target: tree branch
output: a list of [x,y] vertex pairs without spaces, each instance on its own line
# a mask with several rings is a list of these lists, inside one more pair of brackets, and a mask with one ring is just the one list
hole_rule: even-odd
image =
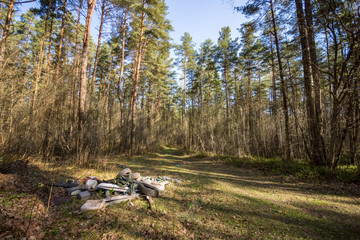
[[16,1],[13,2],[4,0],[0,0],[0,2],[7,4],[11,4],[12,3],[16,4],[20,4],[34,2],[37,0],[29,0],[16,2]]

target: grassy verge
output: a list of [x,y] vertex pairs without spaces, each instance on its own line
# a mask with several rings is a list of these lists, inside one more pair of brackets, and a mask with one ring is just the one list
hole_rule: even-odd
[[[360,172],[355,165],[347,165],[341,166],[336,169],[331,169],[324,167],[313,166],[306,162],[298,160],[296,160],[289,162],[285,162],[279,158],[274,158],[268,159],[264,158],[242,157],[243,158],[228,156],[218,156],[214,157],[221,160],[233,166],[245,168],[250,168],[262,171],[266,174],[273,174],[282,176],[291,179],[305,181],[324,181],[348,183],[360,183]],[[196,157],[201,158],[207,155],[203,153],[196,155]]]
[[[157,153],[131,157],[120,156],[104,159],[97,159],[103,163],[94,168],[53,167],[37,163],[24,170],[37,173],[37,174],[0,173],[0,233],[7,233],[3,237],[12,236],[14,240],[23,237],[38,239],[360,239],[360,194],[359,185],[334,183],[310,183],[294,181],[284,181],[283,177],[276,174],[263,174],[267,171],[246,165],[225,164],[224,160],[214,158],[186,155],[175,149],[167,148]],[[23,182],[36,175],[49,176],[60,178],[79,178],[89,175],[94,175],[100,178],[113,178],[119,171],[119,165],[128,167],[144,176],[167,176],[181,179],[181,183],[172,183],[159,198],[154,199],[154,208],[150,212],[148,202],[142,199],[111,206],[101,211],[91,211],[82,213],[78,211],[83,202],[77,200],[53,207],[46,211],[49,188],[38,183],[44,180],[40,177],[31,179],[35,186],[20,186]],[[61,189],[53,189],[52,195],[61,196]],[[8,187],[11,180],[13,188]],[[270,164],[266,169],[272,169]]]

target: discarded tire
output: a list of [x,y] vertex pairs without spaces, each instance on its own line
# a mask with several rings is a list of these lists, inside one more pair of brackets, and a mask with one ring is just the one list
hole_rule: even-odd
[[129,177],[132,172],[131,171],[129,168],[127,168],[123,169],[119,174],[118,177]]
[[62,187],[69,188],[75,187],[79,185],[79,183],[74,183],[73,181],[69,180],[66,182],[64,180],[62,181],[55,181],[55,184],[54,182],[50,182],[49,180],[48,185],[48,186],[52,186],[51,185],[58,187]]
[[165,181],[159,182],[153,181],[149,179],[143,179],[145,180],[140,180],[140,183],[146,184],[151,186],[160,193],[164,191],[165,189],[165,185],[169,184],[169,181]]
[[140,173],[133,173],[130,175],[131,179],[136,180],[140,178],[141,177]]
[[160,194],[162,192],[165,190],[165,183],[158,183],[154,184],[154,186]]
[[138,189],[141,195],[144,195],[152,197],[157,197],[159,196],[159,192],[154,186],[144,183],[138,183]]

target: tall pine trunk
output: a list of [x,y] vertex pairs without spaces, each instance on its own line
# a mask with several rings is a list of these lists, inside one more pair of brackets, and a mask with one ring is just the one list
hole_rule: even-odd
[[5,22],[5,25],[3,29],[1,41],[0,46],[0,75],[3,70],[3,65],[5,58],[6,43],[8,35],[9,35],[10,24],[12,17],[12,16],[14,9],[15,0],[13,0],[9,3],[8,7],[8,11]]
[[185,54],[184,61],[184,82],[183,87],[184,85],[183,96],[183,103],[182,120],[182,125],[184,133],[184,145],[185,149],[187,148],[188,144],[187,134],[186,127],[186,94],[187,72],[187,57]]
[[[80,82],[79,103],[78,130],[79,128],[80,137],[83,133],[83,129],[85,121],[85,109],[86,91],[87,75],[88,53],[89,49],[90,29],[91,21],[94,9],[95,9],[96,1],[98,0],[88,0],[88,6],[86,20],[84,37],[82,54],[81,57],[81,67]],[[83,144],[83,141],[79,143]]]
[[128,10],[128,6],[125,10],[123,21],[122,32],[122,40],[121,59],[121,64],[118,87],[119,88],[118,93],[119,104],[120,122],[120,128],[122,131],[123,113],[124,100],[123,96],[124,90],[123,92],[124,85],[123,78],[125,66],[125,55],[126,27]]
[[143,11],[142,9],[141,26],[139,40],[136,58],[135,61],[135,66],[133,76],[133,82],[131,96],[131,127],[130,142],[130,146],[133,153],[135,142],[135,127],[136,107],[137,93],[137,89],[141,64],[142,56],[143,42],[145,23],[145,5],[146,1],[144,0],[142,2]]
[[71,97],[70,106],[71,118],[72,122],[75,122],[76,114],[76,109],[75,111],[76,106],[75,102],[76,102],[77,82],[78,73],[79,56],[79,52],[78,49],[79,43],[78,38],[79,40],[80,24],[81,12],[83,0],[80,0],[79,2],[78,15],[76,31],[75,48],[75,53],[74,57],[72,78],[71,91]]
[[[48,40],[48,49],[46,61],[45,65],[47,69],[46,68],[45,83],[47,89],[50,81],[50,77],[51,67],[50,69],[51,63],[51,57],[52,41],[52,37],[54,22],[54,14],[52,14],[50,22],[50,28]],[[51,9],[52,13],[54,10],[55,9]]]
[[225,54],[224,68],[224,74],[225,84],[225,88],[226,106],[226,133],[229,138],[230,136],[229,118],[230,112],[229,95],[229,91],[228,74],[228,66],[226,56],[227,58],[226,54]]
[[106,0],[103,0],[102,2],[101,15],[100,25],[98,39],[97,47],[96,51],[95,60],[94,64],[93,71],[90,88],[90,95],[89,99],[90,103],[90,108],[92,107],[93,95],[94,88],[96,75],[97,68],[100,50],[101,44],[102,33],[103,29],[105,12]]
[[272,113],[275,126],[275,133],[273,147],[275,153],[277,154],[279,149],[280,140],[279,139],[279,127],[277,109],[277,97],[275,72],[275,61],[273,45],[273,41],[270,35],[271,60],[271,68],[272,88]]
[[[310,138],[310,146],[309,148],[311,152],[310,158],[312,163],[315,165],[322,165],[323,161],[321,155],[321,144],[319,143],[320,137],[316,134],[318,134],[315,111],[312,84],[311,60],[310,55],[310,48],[308,38],[308,34],[306,26],[303,8],[303,4],[302,0],[296,0],[296,9],[298,24],[300,35],[300,40],[302,51],[302,56],[304,75],[304,87],[306,100],[307,118],[308,127],[307,131]],[[337,125],[337,120],[333,119],[331,123],[332,127],[336,127],[334,126]]]
[[315,115],[314,128],[316,131],[314,134],[314,142],[315,142],[319,158],[320,165],[326,165],[326,155],[323,143],[322,128],[322,122],[321,99],[321,90],[320,77],[316,50],[315,37],[313,26],[313,20],[312,7],[311,0],[305,0],[305,18],[308,36],[308,41],[310,54],[311,68],[312,77],[313,83],[313,91]]
[[60,64],[61,60],[62,50],[64,42],[64,31],[66,15],[67,0],[64,0],[63,8],[62,25],[61,23],[60,38],[59,49],[58,51],[56,67],[54,78],[54,96],[53,100],[52,111],[54,111],[55,105],[56,103],[58,82],[60,69]]
[[32,119],[34,112],[35,106],[36,104],[38,91],[38,87],[40,80],[42,67],[43,61],[44,56],[43,56],[45,49],[45,41],[47,33],[48,23],[49,18],[52,4],[52,0],[49,0],[49,2],[46,17],[44,23],[44,33],[42,37],[39,53],[38,58],[36,73],[36,77],[34,85],[31,103],[30,102],[31,107],[30,111],[31,111],[30,116]]
[[278,58],[279,71],[281,87],[281,89],[283,100],[283,105],[285,116],[285,134],[286,158],[287,160],[291,160],[291,143],[290,136],[289,115],[288,106],[287,89],[287,85],[284,78],[283,66],[282,63],[280,51],[280,46],[278,38],[276,21],[274,11],[273,4],[272,0],[270,2],[273,28],[275,41],[277,60]]
[[60,66],[62,51],[63,44],[64,32],[66,14],[67,0],[65,0],[63,6],[63,12],[61,28],[60,33],[60,40],[58,53],[57,58],[56,68],[54,78],[54,83],[53,81],[54,87],[53,92],[52,103],[49,110],[49,113],[46,120],[46,129],[45,138],[43,142],[43,153],[48,153],[47,149],[49,145],[50,124],[51,121],[56,107],[57,99],[58,95],[57,91]]
[[246,95],[246,100],[248,104],[248,114],[249,140],[250,151],[252,151],[253,147],[253,115],[252,96],[252,71],[251,66],[250,59],[248,59],[248,78]]

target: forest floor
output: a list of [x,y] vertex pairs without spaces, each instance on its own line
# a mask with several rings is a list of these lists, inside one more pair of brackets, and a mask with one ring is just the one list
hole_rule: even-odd
[[[31,239],[360,239],[360,186],[355,184],[329,183],[307,183],[272,175],[265,175],[263,171],[252,169],[234,167],[222,161],[209,158],[199,158],[189,155],[185,155],[176,149],[166,148],[158,153],[131,157],[121,156],[101,159],[97,165],[90,169],[60,166],[52,166],[34,162],[28,166],[20,161],[0,170],[0,239],[20,239],[24,237]],[[50,178],[80,179],[90,175],[103,179],[113,179],[119,172],[118,164],[129,167],[133,172],[140,172],[142,176],[166,176],[182,179],[181,184],[172,182],[159,198],[153,198],[155,205],[150,211],[148,202],[140,198],[129,203],[117,204],[98,211],[80,212],[81,201],[77,200],[48,208],[49,189],[44,183]],[[61,199],[65,191],[60,188],[53,188],[51,199]]]

